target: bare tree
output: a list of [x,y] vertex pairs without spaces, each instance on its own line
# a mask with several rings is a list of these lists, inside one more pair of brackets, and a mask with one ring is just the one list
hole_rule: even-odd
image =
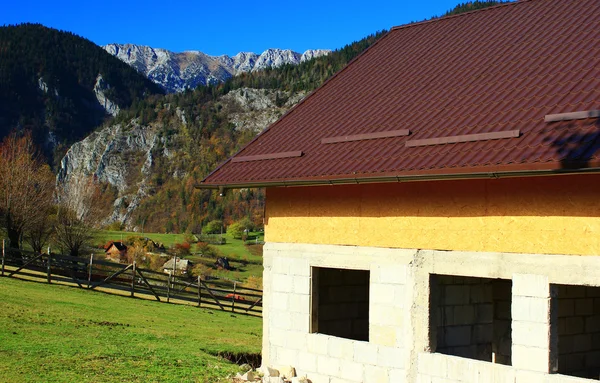
[[43,249],[49,242],[54,232],[56,224],[56,215],[52,214],[51,210],[55,210],[55,206],[51,206],[46,215],[46,219],[40,219],[24,229],[24,239],[31,247],[34,252],[41,253]]
[[84,248],[91,246],[93,241],[95,232],[93,227],[97,222],[99,216],[98,205],[98,201],[101,193],[96,182],[92,177],[72,180],[69,186],[73,190],[60,192],[58,196],[58,206],[55,230],[54,241],[61,251],[72,256],[78,256]]
[[2,226],[5,230],[11,246],[19,247],[25,229],[34,226],[47,219],[48,208],[52,206],[52,198],[54,186],[54,177],[48,166],[41,159],[32,140],[30,133],[20,135],[13,133],[4,139],[0,145],[0,215]]

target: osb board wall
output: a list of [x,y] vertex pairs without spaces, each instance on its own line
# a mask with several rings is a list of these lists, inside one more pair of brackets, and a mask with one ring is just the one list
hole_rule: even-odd
[[588,255],[600,254],[600,175],[556,176],[478,180],[433,181],[333,186],[267,188],[266,229],[266,242],[326,244],[445,250],[530,253]]

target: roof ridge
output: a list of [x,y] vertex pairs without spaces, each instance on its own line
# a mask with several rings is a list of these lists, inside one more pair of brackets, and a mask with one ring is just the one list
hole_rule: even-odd
[[536,0],[510,0],[505,2],[497,4],[493,6],[483,8],[461,13],[447,16],[443,16],[426,20],[405,24],[400,25],[390,28],[390,32],[397,30],[404,29],[420,25],[427,24],[444,20],[447,20],[465,16],[480,12],[488,11],[496,9],[507,6],[515,6],[522,3],[528,3]]

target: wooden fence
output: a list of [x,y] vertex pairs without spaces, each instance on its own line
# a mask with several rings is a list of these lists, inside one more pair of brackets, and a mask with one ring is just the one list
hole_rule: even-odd
[[110,293],[179,304],[192,304],[203,307],[258,316],[262,316],[262,290],[243,287],[234,282],[211,279],[191,278],[162,273],[138,267],[135,262],[128,265],[95,259],[93,255],[85,258],[53,254],[37,254],[26,251],[2,247],[1,277],[18,277],[33,280],[67,284],[86,289],[95,289]]

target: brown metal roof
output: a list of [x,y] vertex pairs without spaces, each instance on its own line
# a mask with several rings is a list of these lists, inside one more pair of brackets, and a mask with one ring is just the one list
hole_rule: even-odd
[[[495,172],[569,171],[600,166],[600,123],[595,112],[600,109],[600,11],[599,0],[524,0],[466,14],[393,28],[389,33],[256,138],[236,155],[241,157],[262,156],[274,153],[302,152],[302,156],[243,162],[227,161],[203,181],[206,186],[237,186],[250,185],[332,183],[342,180],[357,182],[452,175],[473,176]],[[462,142],[451,139],[436,145],[406,146],[407,141],[425,140],[472,135],[495,137],[495,132],[520,131],[519,137]],[[407,130],[410,134],[372,139],[322,143],[332,137],[374,137],[374,133]],[[546,122],[546,115],[588,111],[589,118]]]

